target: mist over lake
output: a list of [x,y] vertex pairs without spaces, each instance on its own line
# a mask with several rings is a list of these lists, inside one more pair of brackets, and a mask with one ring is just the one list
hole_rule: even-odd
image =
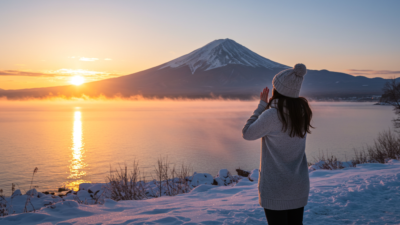
[[[247,141],[242,138],[241,130],[257,105],[258,101],[210,100],[166,101],[78,101],[50,102],[29,101],[23,102],[3,101],[0,113],[0,144],[1,148],[0,185],[8,195],[11,190],[11,183],[16,183],[18,188],[28,190],[33,169],[38,166],[39,172],[35,178],[34,184],[39,186],[38,190],[53,190],[64,185],[69,188],[76,188],[81,182],[105,182],[105,178],[111,167],[127,164],[129,166],[137,159],[149,179],[159,156],[168,156],[169,161],[178,165],[184,163],[192,167],[193,171],[210,173],[215,176],[220,169],[226,168],[236,175],[236,168],[251,170],[259,167],[260,141]],[[377,106],[370,102],[365,103],[353,102],[312,102],[311,106],[314,114],[313,120],[314,132],[308,136],[306,151],[308,161],[312,162],[320,154],[333,154],[341,160],[352,158],[354,148],[360,148],[368,144],[372,144],[379,132],[392,128],[393,111],[391,106]]]

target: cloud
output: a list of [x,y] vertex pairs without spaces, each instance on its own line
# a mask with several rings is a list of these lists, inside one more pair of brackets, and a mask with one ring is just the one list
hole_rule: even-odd
[[41,72],[24,71],[18,70],[0,70],[0,76],[18,76],[39,77],[53,77],[59,79],[63,79],[68,78],[72,76],[78,76],[76,75],[82,76],[89,79],[90,80],[96,80],[103,79],[120,76],[120,74],[111,73],[105,72],[94,71],[78,69],[60,69],[58,70],[53,70]]
[[397,76],[395,75],[400,75],[400,71],[384,70],[362,70],[352,69],[348,69],[344,71],[355,76],[378,77],[389,78],[391,78]]
[[55,74],[48,73],[34,72],[22,71],[16,70],[0,70],[0,76],[26,76],[39,77],[43,76],[48,77],[52,77],[57,75]]
[[113,59],[110,58],[106,58],[103,60],[107,60],[108,61]]
[[99,59],[97,58],[92,58],[80,57],[80,59],[78,60],[83,61],[96,61]]

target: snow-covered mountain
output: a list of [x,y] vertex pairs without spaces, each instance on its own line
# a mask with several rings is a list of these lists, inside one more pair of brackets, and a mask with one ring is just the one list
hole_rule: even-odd
[[[254,52],[230,39],[219,39],[187,54],[158,66],[143,71],[128,75],[89,83],[79,86],[68,86],[15,90],[0,90],[0,97],[5,96],[10,98],[41,97],[47,97],[49,93],[53,95],[76,96],[96,96],[103,95],[111,97],[116,95],[128,97],[134,95],[142,95],[146,97],[174,97],[201,98],[215,96],[221,96],[227,98],[235,98],[248,99],[258,95],[265,86],[272,88],[272,80],[275,74],[294,65],[288,66],[278,63],[259,55]],[[333,97],[369,95],[379,95],[386,80],[381,78],[354,77],[348,74],[333,72],[326,70],[308,70],[300,95],[312,97]],[[306,65],[310,68],[314,65]]]
[[263,67],[269,69],[285,69],[289,67],[279,63],[272,61],[257,54],[245,47],[230,39],[218,39],[188,54],[184,55],[165,64],[159,69],[169,68],[167,67],[174,68],[188,66],[193,74],[198,70],[205,71],[234,64],[252,67]]

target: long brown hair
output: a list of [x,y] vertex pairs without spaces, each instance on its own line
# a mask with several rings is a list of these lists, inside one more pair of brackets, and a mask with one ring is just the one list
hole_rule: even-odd
[[[303,97],[293,98],[287,97],[281,94],[275,89],[273,89],[273,95],[271,99],[268,104],[268,109],[271,105],[273,100],[277,99],[277,108],[280,119],[283,125],[281,130],[285,133],[290,125],[290,137],[294,137],[297,136],[303,138],[305,137],[306,133],[311,133],[310,128],[315,128],[311,125],[312,113],[311,109],[309,106],[307,99]],[[284,108],[288,109],[284,113]]]

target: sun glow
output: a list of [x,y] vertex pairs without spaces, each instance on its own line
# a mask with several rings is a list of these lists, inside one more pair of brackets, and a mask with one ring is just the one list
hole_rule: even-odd
[[70,81],[71,84],[79,86],[77,85],[79,85],[83,84],[85,81],[84,77],[80,76],[76,75],[78,76],[73,76]]
[[75,190],[79,189],[79,183],[91,183],[83,179],[86,175],[86,170],[87,165],[84,161],[85,156],[84,141],[83,137],[82,120],[81,110],[78,107],[74,113],[74,117],[72,137],[72,145],[71,149],[72,157],[69,168],[70,170],[70,174],[68,177],[68,181],[65,186],[70,189],[74,189]]

